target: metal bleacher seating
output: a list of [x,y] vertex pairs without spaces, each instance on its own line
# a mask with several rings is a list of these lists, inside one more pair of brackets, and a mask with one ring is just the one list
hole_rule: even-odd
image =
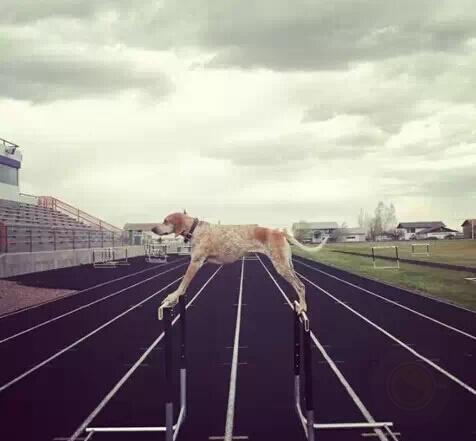
[[81,218],[79,209],[77,217],[69,215],[48,207],[7,200],[0,199],[0,252],[26,252],[108,247],[124,244],[124,235],[119,231],[111,231],[86,222]]

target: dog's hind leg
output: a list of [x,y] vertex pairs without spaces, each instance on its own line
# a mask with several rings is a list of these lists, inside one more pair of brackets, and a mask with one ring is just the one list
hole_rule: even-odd
[[268,254],[276,270],[294,289],[298,295],[299,301],[298,314],[307,311],[307,307],[305,295],[305,287],[302,281],[298,277],[294,271],[291,259],[286,249],[277,249],[273,247]]

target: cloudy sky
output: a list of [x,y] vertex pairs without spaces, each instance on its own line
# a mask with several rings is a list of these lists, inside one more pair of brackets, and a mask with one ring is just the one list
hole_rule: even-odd
[[1,0],[0,5],[0,136],[21,145],[24,157],[20,191],[55,196],[115,224],[161,220],[166,214],[186,207],[189,213],[214,222],[287,226],[298,220],[346,222],[354,227],[360,207],[372,212],[379,200],[395,204],[399,220],[442,220],[451,226],[459,226],[464,218],[476,216],[476,11],[473,0],[402,0],[396,3],[379,0],[250,0],[84,0],[80,2],[61,0]]

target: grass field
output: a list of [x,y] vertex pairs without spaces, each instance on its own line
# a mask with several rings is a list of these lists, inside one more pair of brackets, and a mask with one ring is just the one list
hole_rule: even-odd
[[[446,270],[406,263],[400,263],[400,269],[376,270],[373,266],[372,257],[357,256],[333,252],[330,247],[326,247],[319,254],[311,255],[293,247],[293,254],[299,255],[326,264],[397,286],[408,289],[466,307],[476,311],[476,282],[464,279],[466,278],[476,277],[476,274],[459,271]],[[381,260],[387,265],[392,262]],[[299,265],[294,266],[299,272]],[[434,260],[438,261],[449,262],[444,260]],[[351,247],[345,246],[349,251]],[[367,245],[367,251],[371,248]],[[355,246],[355,252],[359,247]]]
[[[345,251],[352,251],[372,255],[371,246],[382,246],[397,245],[400,258],[443,263],[472,267],[476,267],[476,240],[431,240],[429,241],[410,241],[388,242],[374,242],[356,243],[336,244],[334,243],[326,245],[326,248],[331,249]],[[418,255],[412,255],[412,243],[421,244],[430,244],[430,256]],[[376,250],[376,253],[395,256],[395,250]],[[424,247],[418,247],[418,252],[424,251]]]

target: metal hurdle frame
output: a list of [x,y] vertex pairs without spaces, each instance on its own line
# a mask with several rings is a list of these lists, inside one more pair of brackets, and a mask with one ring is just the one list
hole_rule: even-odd
[[89,427],[85,429],[88,434],[85,440],[89,441],[95,433],[113,432],[117,433],[122,432],[165,432],[165,441],[175,441],[186,416],[186,382],[187,376],[186,372],[187,368],[186,351],[186,295],[180,297],[179,303],[180,327],[180,412],[176,423],[174,425],[173,416],[173,395],[172,384],[173,352],[172,337],[171,333],[172,327],[173,305],[166,303],[161,306],[158,311],[159,320],[164,320],[164,363],[165,387],[165,395],[166,399],[165,408],[165,426],[151,427]]
[[190,255],[191,253],[192,246],[190,245],[178,245],[177,248],[177,254],[180,255]]
[[[400,269],[400,263],[399,259],[398,246],[375,246],[377,247],[372,246],[372,256],[374,269]],[[387,249],[389,248],[393,248],[395,249],[396,257],[396,266],[377,266],[376,263],[375,249]]]
[[[167,263],[168,254],[167,253],[167,245],[165,244],[147,244],[146,247],[146,259],[145,257],[146,262],[151,263]],[[152,251],[156,249],[159,251],[159,255],[157,255]],[[162,255],[161,250],[163,250],[163,254]]]
[[[105,248],[93,249],[92,253],[93,267],[108,268],[114,268],[118,265],[115,261],[115,253],[114,248],[110,247]],[[98,253],[102,258],[99,262],[96,257]]]
[[[429,256],[430,256],[430,244],[428,243],[424,243],[420,244],[416,243],[412,243],[412,256],[418,255]],[[415,247],[417,247],[418,246],[426,246],[426,251],[422,252],[415,252]]]
[[[367,422],[347,423],[331,423],[319,424],[314,422],[314,403],[312,373],[312,360],[311,333],[309,319],[305,312],[297,313],[299,304],[295,300],[293,309],[294,323],[294,386],[295,408],[299,419],[302,425],[308,441],[315,441],[315,430],[350,429],[382,429],[394,441],[398,441],[396,436],[389,427],[393,427],[393,422],[377,422],[371,423]],[[301,407],[301,376],[304,376],[304,388],[305,416]],[[302,352],[303,363],[301,363],[301,354]]]

